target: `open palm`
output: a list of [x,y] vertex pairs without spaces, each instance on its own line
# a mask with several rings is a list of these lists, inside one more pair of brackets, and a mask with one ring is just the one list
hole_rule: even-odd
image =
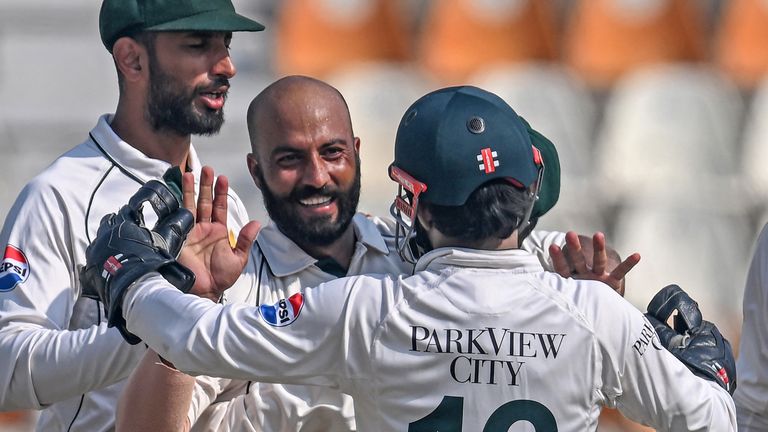
[[230,234],[227,224],[227,200],[228,182],[226,176],[220,176],[213,186],[214,174],[210,167],[203,167],[198,198],[195,202],[194,179],[193,173],[185,173],[183,179],[184,206],[196,216],[196,223],[188,235],[178,261],[194,272],[197,279],[190,293],[217,301],[227,289],[233,285],[242,272],[247,263],[251,247],[260,227],[257,222],[251,221],[242,228],[234,248],[230,241]]

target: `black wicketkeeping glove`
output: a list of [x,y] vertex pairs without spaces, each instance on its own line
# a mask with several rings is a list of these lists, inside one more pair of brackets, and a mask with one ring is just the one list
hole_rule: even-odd
[[[697,376],[716,382],[732,395],[736,389],[737,379],[734,356],[730,344],[713,323],[703,320],[697,303],[677,285],[669,285],[656,294],[649,303],[646,316],[655,329],[662,344]],[[678,312],[674,318],[673,329],[667,325],[667,321],[674,311]]]
[[[188,292],[194,282],[194,274],[175,260],[189,231],[194,223],[194,216],[186,209],[180,208],[178,200],[162,182],[152,180],[143,186],[117,214],[106,215],[102,220],[95,239],[86,250],[86,265],[80,272],[80,282],[85,296],[95,297],[103,302],[109,327],[116,327],[130,344],[137,344],[141,339],[127,331],[122,311],[123,299],[127,288],[139,278],[150,272],[157,271],[183,292]],[[144,226],[141,208],[148,201],[158,216],[158,221],[152,232]]]

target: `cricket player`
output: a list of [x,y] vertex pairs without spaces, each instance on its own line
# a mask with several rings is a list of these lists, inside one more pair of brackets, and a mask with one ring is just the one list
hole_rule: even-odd
[[[399,275],[412,273],[412,264],[402,260],[396,251],[394,224],[386,219],[355,213],[360,189],[360,139],[354,136],[348,108],[341,94],[330,85],[309,77],[289,76],[272,83],[253,100],[247,115],[253,151],[248,157],[249,169],[262,194],[272,221],[262,230],[251,251],[248,264],[238,284],[250,287],[243,302],[252,305],[271,304],[297,293],[304,286],[313,286],[339,277],[370,273]],[[157,399],[143,399],[144,406],[118,415],[118,423],[128,430],[178,431],[193,425],[193,430],[237,431],[251,429],[271,431],[356,430],[351,398],[334,389],[312,386],[288,385],[199,377],[196,384],[177,371],[164,367],[154,353],[148,353],[129,384],[158,395]],[[542,180],[543,190],[532,213],[536,218],[555,205],[559,189],[559,165],[554,145],[529,127],[528,134],[550,166]],[[523,240],[523,247],[539,256],[544,266],[551,269],[547,246],[562,246],[563,233],[534,231]],[[597,276],[591,269],[582,269],[619,289],[626,266],[617,262]],[[204,192],[213,189],[212,178],[204,170],[199,199],[208,199]],[[198,207],[195,211],[200,221],[211,220],[210,209],[207,214]],[[306,205],[312,202],[329,203],[321,205]],[[578,244],[571,244],[571,250],[578,250]]]
[[[511,426],[543,431],[595,431],[601,406],[617,407],[628,417],[661,430],[735,431],[735,409],[731,398],[732,352],[712,326],[691,325],[690,344],[671,345],[673,331],[656,318],[651,322],[616,293],[590,281],[579,281],[543,271],[538,258],[519,248],[518,231],[528,223],[544,165],[518,115],[497,96],[471,86],[438,90],[421,98],[406,112],[398,130],[391,176],[402,188],[392,207],[398,222],[397,249],[405,259],[417,259],[413,276],[361,276],[339,279],[302,291],[273,304],[224,306],[178,292],[194,285],[204,291],[226,276],[212,269],[224,270],[211,238],[214,233],[223,246],[227,227],[204,227],[209,235],[193,232],[186,240],[194,255],[186,257],[187,270],[153,239],[161,234],[146,231],[130,205],[105,220],[89,250],[84,281],[99,292],[109,312],[109,322],[142,339],[181,371],[242,379],[270,380],[334,387],[353,396],[360,431],[508,430]],[[190,214],[181,209],[161,222],[189,229]],[[700,371],[720,362],[726,365],[709,374]],[[238,272],[239,256],[228,271]],[[709,355],[712,345],[725,348]]]
[[768,269],[768,226],[765,226],[760,234],[747,276],[743,302],[743,323],[740,342],[739,356],[737,365],[740,376],[739,386],[734,395],[737,408],[739,430],[746,432],[768,431],[768,365],[768,288],[768,279],[765,274]]
[[[202,165],[191,143],[191,135],[215,135],[223,124],[223,109],[229,86],[236,69],[229,54],[232,32],[264,30],[262,25],[236,13],[230,0],[103,0],[98,23],[102,41],[115,63],[121,95],[114,113],[101,116],[82,144],[65,153],[24,187],[8,215],[0,236],[3,254],[0,258],[0,359],[0,409],[43,409],[36,428],[41,431],[105,431],[113,429],[115,409],[123,382],[146,351],[144,345],[127,345],[116,329],[108,329],[101,304],[93,292],[90,298],[79,282],[79,271],[85,264],[85,248],[95,238],[101,217],[114,211],[139,186],[152,179],[160,178],[172,165],[199,175]],[[244,206],[235,193],[229,193],[227,220],[234,234],[248,221]]]

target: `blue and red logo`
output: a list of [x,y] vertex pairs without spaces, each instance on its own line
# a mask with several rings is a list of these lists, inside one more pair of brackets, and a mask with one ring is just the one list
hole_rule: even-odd
[[273,305],[260,305],[259,308],[260,313],[264,320],[269,324],[276,327],[280,327],[289,325],[297,319],[304,303],[303,294],[297,293],[286,299],[282,299]]
[[0,292],[12,291],[18,284],[26,281],[29,275],[29,265],[26,257],[22,251],[14,246],[7,245],[5,251],[3,259],[0,263]]

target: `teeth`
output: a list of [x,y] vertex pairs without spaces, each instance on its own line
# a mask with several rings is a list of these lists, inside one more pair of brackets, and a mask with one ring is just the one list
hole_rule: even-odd
[[309,198],[299,200],[302,205],[309,206],[315,206],[327,204],[333,199],[329,196],[317,196]]

